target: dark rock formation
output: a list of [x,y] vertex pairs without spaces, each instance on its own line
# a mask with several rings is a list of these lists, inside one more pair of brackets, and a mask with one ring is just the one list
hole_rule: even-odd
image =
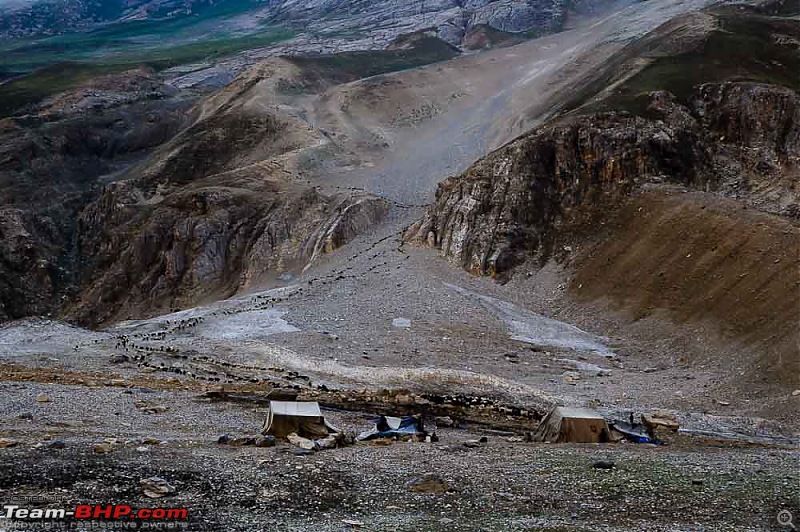
[[313,142],[315,133],[300,118],[246,108],[247,95],[267,74],[258,69],[254,75],[245,77],[190,110],[189,103],[137,73],[127,79],[101,80],[45,103],[32,115],[4,120],[0,146],[0,320],[53,312],[84,324],[97,325],[118,317],[144,316],[194,304],[206,298],[226,298],[241,289],[274,279],[285,271],[300,269],[321,255],[337,248],[386,214],[385,201],[366,195],[327,197],[297,178],[293,158]]
[[461,176],[450,178],[440,185],[433,208],[406,232],[406,238],[440,248],[443,254],[470,272],[506,278],[514,267],[535,254],[547,259],[557,240],[591,226],[623,202],[630,194],[647,183],[672,183],[699,190],[714,190],[743,199],[764,210],[791,215],[797,213],[797,163],[800,156],[798,94],[786,88],[750,83],[727,83],[700,87],[690,107],[679,106],[668,93],[651,93],[650,118],[614,113],[564,118],[521,138],[481,160]]
[[45,314],[58,307],[73,292],[77,273],[75,249],[78,212],[94,197],[102,175],[108,179],[135,160],[172,137],[181,126],[191,102],[173,97],[175,92],[138,71],[108,80],[100,80],[95,88],[85,88],[46,103],[37,113],[0,122],[0,319],[17,318],[32,314]]

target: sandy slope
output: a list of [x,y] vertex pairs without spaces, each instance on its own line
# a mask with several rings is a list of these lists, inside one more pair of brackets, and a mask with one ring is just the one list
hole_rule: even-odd
[[415,204],[430,202],[437,183],[449,175],[461,172],[478,158],[541,123],[558,110],[566,99],[592,80],[604,62],[633,39],[650,31],[678,14],[700,8],[708,3],[703,0],[653,1],[637,4],[598,19],[584,21],[576,28],[509,48],[489,51],[410,71],[372,78],[333,88],[321,96],[303,104],[312,127],[323,129],[331,141],[349,161],[345,168],[336,168],[340,161],[324,166],[319,179],[330,186],[361,187],[402,203]]

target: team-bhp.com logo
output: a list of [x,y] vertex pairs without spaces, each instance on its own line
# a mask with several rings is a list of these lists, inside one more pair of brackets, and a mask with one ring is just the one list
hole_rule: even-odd
[[[163,528],[157,524],[180,523],[188,519],[188,508],[142,508],[136,509],[128,505],[79,505],[69,509],[63,508],[29,508],[18,505],[8,504],[2,506],[1,518],[17,524],[31,524],[49,522],[69,521],[73,528],[80,528],[79,524],[89,521],[125,521],[132,525],[137,524],[136,528]],[[0,530],[5,529],[0,525]]]

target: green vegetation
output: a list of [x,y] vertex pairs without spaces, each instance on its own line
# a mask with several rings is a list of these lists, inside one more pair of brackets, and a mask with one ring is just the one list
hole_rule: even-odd
[[35,40],[19,41],[10,44],[0,45],[0,69],[21,73],[25,73],[60,62],[121,63],[152,61],[169,61],[173,64],[236,52],[244,49],[268,45],[291,37],[291,33],[281,28],[267,29],[255,34],[229,37],[214,32],[188,37],[172,31],[174,25],[185,24],[185,20],[173,21],[165,21],[163,27],[154,27],[155,22],[150,21],[116,24],[92,32],[71,34]]
[[396,50],[381,50],[348,52],[330,55],[286,57],[307,72],[314,73],[323,80],[336,83],[342,83],[390,72],[404,70],[450,59],[458,55],[457,51],[451,46],[440,39],[433,37],[422,37],[414,42],[414,47],[410,49]]
[[[102,58],[93,59],[82,53],[64,54],[64,61],[45,66],[0,85],[0,116],[6,116],[23,106],[35,103],[47,97],[73,88],[94,77],[147,66],[157,71],[178,65],[228,56],[240,51],[269,45],[291,37],[289,33],[282,28],[248,36],[200,41],[169,47],[161,47],[148,50],[132,48],[123,49],[118,54]],[[0,49],[0,76],[10,77],[20,65],[14,58],[25,56]],[[33,55],[34,63],[47,60],[52,49],[45,50],[40,47],[39,51],[43,56]]]
[[48,67],[31,74],[14,79],[0,86],[0,117],[7,116],[11,114],[20,107],[37,102],[49,96],[72,88],[94,77],[115,72],[114,65],[85,65],[73,63],[63,63]]
[[[8,80],[0,86],[0,116],[5,116],[17,109],[59,92],[70,89],[96,76],[129,70],[143,66],[159,70],[174,66],[232,55],[243,50],[267,46],[291,37],[292,33],[282,28],[263,27],[249,33],[241,31],[233,17],[260,6],[253,0],[227,0],[223,2],[194,2],[191,13],[174,14],[154,12],[148,20],[110,23],[91,31],[75,32],[42,38],[32,38],[0,42],[0,80]],[[93,20],[116,19],[124,13],[125,2],[89,2],[85,15]]]
[[[652,63],[617,88],[601,102],[590,105],[587,111],[622,110],[641,115],[646,114],[649,92],[663,89],[672,93],[684,104],[701,84],[729,81],[748,81],[781,85],[800,90],[800,55],[791,40],[800,40],[800,25],[795,21],[752,14],[741,14],[722,11],[715,13],[719,21],[719,27],[710,33],[701,46],[683,54],[654,58]],[[612,82],[619,70],[620,64],[609,66],[607,74],[594,81],[569,107],[577,108]],[[628,59],[635,57],[641,52],[634,48]]]

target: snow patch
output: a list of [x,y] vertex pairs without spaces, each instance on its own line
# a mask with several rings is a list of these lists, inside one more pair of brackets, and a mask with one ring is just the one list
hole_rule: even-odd
[[509,330],[512,339],[538,346],[546,346],[570,349],[594,353],[607,358],[613,358],[617,356],[605,345],[600,337],[587,332],[567,323],[552,319],[504,301],[468,290],[452,284],[443,283],[449,288],[469,298],[476,300],[485,308],[505,323]]

